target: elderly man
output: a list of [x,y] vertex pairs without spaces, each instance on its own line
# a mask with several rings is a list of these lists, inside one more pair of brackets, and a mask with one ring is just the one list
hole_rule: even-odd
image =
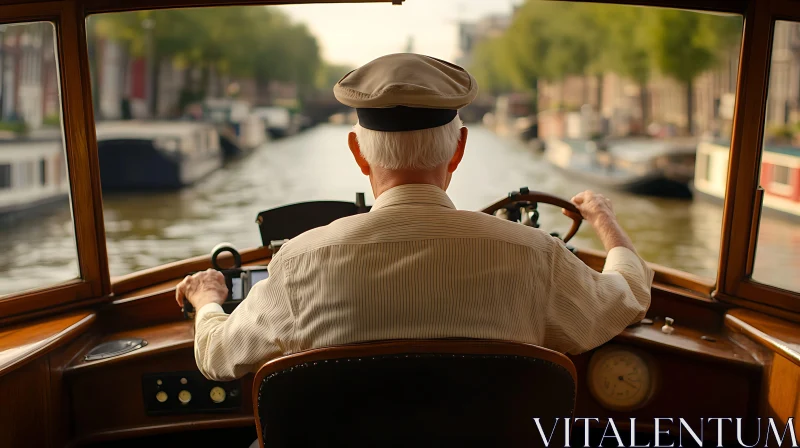
[[542,231],[480,213],[457,210],[445,192],[465,153],[468,134],[456,111],[470,103],[477,95],[476,81],[462,68],[434,58],[411,54],[398,54],[380,58],[346,75],[333,89],[338,101],[356,109],[359,121],[347,142],[360,171],[369,178],[376,199],[371,212],[346,218],[302,234],[285,244],[269,265],[269,278],[257,284],[239,307],[229,316],[220,307],[228,292],[220,274],[211,270],[188,277],[177,287],[177,301],[189,300],[196,308],[195,356],[199,369],[209,378],[220,380],[237,378],[256,370],[267,360],[305,349],[374,340],[461,337],[517,341],[544,346],[562,352],[577,353],[597,347],[643,317],[649,306],[652,273],[617,222],[608,199],[588,191],[574,196],[573,201],[598,234],[609,254],[602,274],[591,270],[559,241]]

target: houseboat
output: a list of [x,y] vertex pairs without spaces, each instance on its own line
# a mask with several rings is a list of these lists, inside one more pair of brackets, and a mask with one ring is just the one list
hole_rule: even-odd
[[[763,213],[775,216],[800,221],[800,147],[784,146],[765,146],[761,159],[760,184],[764,191],[763,202]],[[725,196],[730,147],[728,142],[701,142],[697,149],[697,159],[693,187],[697,197],[721,203]]]
[[105,191],[121,190],[126,191],[149,190],[174,190],[193,184],[221,167],[223,163],[223,154],[220,146],[218,133],[213,125],[195,122],[147,122],[125,121],[123,122],[102,122],[97,124],[97,136],[102,186]]
[[294,134],[299,131],[299,123],[293,119],[289,110],[283,107],[261,107],[254,109],[254,114],[259,117],[264,121],[268,136],[273,139],[280,139]]
[[263,118],[252,112],[249,103],[240,100],[224,99],[209,99],[204,102],[204,118],[216,125],[220,136],[220,143],[225,159],[229,160],[243,156],[266,142],[267,138],[266,131],[266,125]]
[[643,195],[682,198],[691,197],[690,183],[694,175],[696,144],[690,140],[657,140],[636,138],[605,142],[585,139],[548,139],[544,156],[547,161],[567,175],[598,186]]
[[538,129],[536,113],[533,109],[533,99],[530,95],[521,93],[502,95],[497,98],[495,103],[494,112],[484,114],[482,119],[484,126],[492,130],[499,136],[522,140],[526,142],[538,138]]
[[26,141],[13,140],[15,141],[0,142],[0,224],[10,224],[60,206],[68,207],[69,182],[66,176],[66,169],[63,145],[60,140]]

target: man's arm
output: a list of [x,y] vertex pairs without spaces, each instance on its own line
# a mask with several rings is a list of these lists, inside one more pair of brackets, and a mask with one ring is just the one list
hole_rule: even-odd
[[553,270],[544,346],[563,352],[578,353],[589,350],[606,342],[621,332],[629,325],[642,319],[649,307],[653,272],[637,255],[630,239],[618,224],[612,210],[610,201],[605,197],[586,191],[576,196],[573,201],[586,219],[596,230],[608,253],[603,273],[595,272],[567,250],[562,244],[554,248],[552,263]]
[[195,356],[198,369],[209,379],[221,381],[236,379],[256,370],[266,361],[294,351],[294,347],[290,346],[294,330],[294,319],[284,285],[284,272],[282,264],[274,260],[270,264],[269,277],[255,285],[248,295],[232,314],[226,314],[220,305],[228,294],[222,275],[212,270],[196,274],[185,279],[176,290],[176,298],[181,305],[184,298],[190,301],[197,309],[195,321]]

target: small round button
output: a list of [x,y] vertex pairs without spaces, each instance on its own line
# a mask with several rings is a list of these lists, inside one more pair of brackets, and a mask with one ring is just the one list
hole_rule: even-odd
[[188,383],[188,380],[185,378],[181,378],[180,381],[180,383],[184,385]]
[[163,391],[159,391],[156,395],[156,398],[158,402],[164,403],[168,398],[168,397],[167,393]]
[[186,390],[181,390],[178,395],[179,402],[180,401],[183,405],[188,404],[191,400],[192,397],[190,392]]
[[162,380],[160,379],[159,378],[156,382],[156,384],[160,386],[161,385],[163,384]]

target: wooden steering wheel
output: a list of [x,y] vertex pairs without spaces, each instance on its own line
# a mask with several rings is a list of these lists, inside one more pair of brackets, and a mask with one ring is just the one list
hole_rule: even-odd
[[573,220],[572,225],[570,229],[563,239],[566,244],[578,231],[583,220],[581,213],[574,204],[566,200],[546,193],[531,191],[525,186],[518,191],[511,192],[507,197],[500,200],[485,208],[481,212],[494,215],[497,211],[502,209],[518,211],[524,209],[533,209],[535,216],[533,223],[536,228],[537,226],[538,214],[537,207],[539,203],[550,204],[561,208],[565,211],[565,215]]

